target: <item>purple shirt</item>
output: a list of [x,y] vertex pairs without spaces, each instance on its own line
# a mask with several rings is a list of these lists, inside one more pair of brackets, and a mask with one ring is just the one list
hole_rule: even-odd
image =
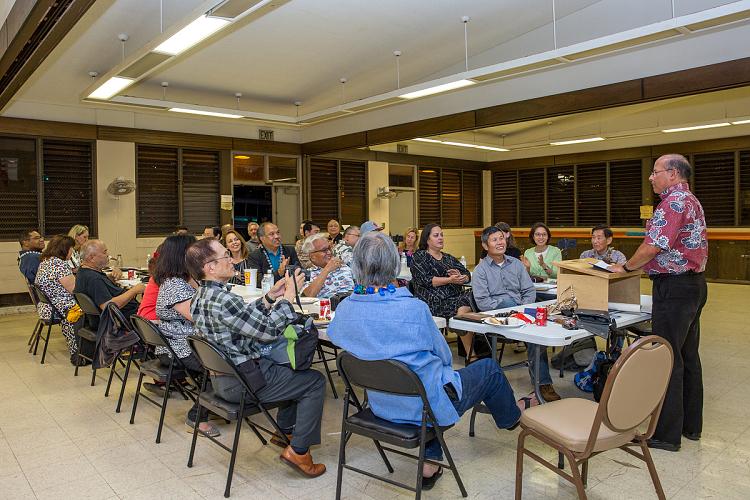
[[689,271],[704,272],[708,256],[705,216],[701,204],[689,188],[688,183],[677,183],[660,193],[661,201],[657,207],[652,218],[647,222],[644,243],[658,247],[661,251],[642,268],[650,275],[659,274],[681,274]]

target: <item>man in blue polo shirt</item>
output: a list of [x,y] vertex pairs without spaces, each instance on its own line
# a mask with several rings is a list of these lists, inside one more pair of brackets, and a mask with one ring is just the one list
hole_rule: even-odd
[[40,264],[40,255],[45,246],[44,237],[36,230],[28,230],[22,232],[18,240],[21,247],[18,258],[18,265],[21,272],[29,283],[33,284]]

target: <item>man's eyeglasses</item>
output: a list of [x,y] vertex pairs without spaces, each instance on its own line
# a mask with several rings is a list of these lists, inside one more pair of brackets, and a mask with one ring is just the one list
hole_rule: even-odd
[[219,261],[223,259],[227,259],[227,258],[231,259],[231,254],[229,250],[227,250],[223,256],[209,260],[205,262],[206,264],[212,262]]
[[652,169],[651,175],[654,176],[660,173],[673,170],[675,169],[668,169],[658,170],[654,169],[653,171]]
[[332,248],[329,246],[327,247],[319,250],[315,250],[308,253],[312,254],[315,253],[319,253],[323,252],[324,253],[328,253],[332,252]]

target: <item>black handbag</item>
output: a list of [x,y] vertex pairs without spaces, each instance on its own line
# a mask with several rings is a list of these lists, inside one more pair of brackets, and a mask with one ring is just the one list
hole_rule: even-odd
[[575,315],[579,328],[586,330],[593,334],[605,339],[608,339],[611,333],[617,329],[616,320],[609,315],[608,311],[581,309],[576,309]]

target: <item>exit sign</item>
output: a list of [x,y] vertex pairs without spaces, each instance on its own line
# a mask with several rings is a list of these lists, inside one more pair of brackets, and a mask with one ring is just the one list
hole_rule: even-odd
[[258,136],[259,140],[270,141],[274,141],[274,131],[269,129],[259,129],[258,132]]

